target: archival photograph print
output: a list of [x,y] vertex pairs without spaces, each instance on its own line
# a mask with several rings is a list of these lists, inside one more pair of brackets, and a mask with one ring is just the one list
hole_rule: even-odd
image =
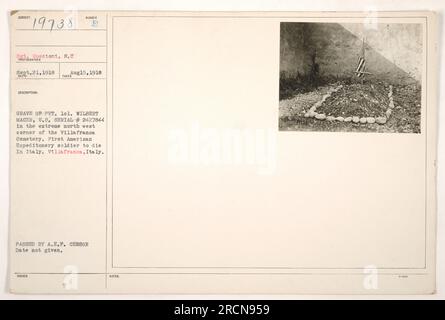
[[410,23],[376,23],[370,24],[356,23],[313,23],[281,22],[280,27],[280,68],[279,91],[279,131],[331,131],[421,133],[421,84],[423,47],[422,49],[422,25]]

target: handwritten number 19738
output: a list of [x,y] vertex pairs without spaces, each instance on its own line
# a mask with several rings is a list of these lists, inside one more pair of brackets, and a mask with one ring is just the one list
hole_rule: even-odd
[[46,29],[50,31],[54,30],[55,29],[69,29],[73,28],[73,23],[72,18],[63,19],[48,19],[44,16],[38,18],[34,18],[33,23],[33,29]]

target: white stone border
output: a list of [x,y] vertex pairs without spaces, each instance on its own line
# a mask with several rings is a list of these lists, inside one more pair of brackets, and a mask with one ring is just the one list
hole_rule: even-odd
[[355,116],[343,117],[341,116],[337,117],[331,116],[327,116],[323,113],[317,113],[316,109],[322,105],[326,100],[329,97],[335,92],[342,88],[344,86],[340,85],[333,89],[329,89],[327,93],[323,96],[321,100],[316,102],[304,115],[307,119],[308,117],[317,119],[318,120],[336,121],[343,122],[349,122],[365,124],[367,123],[371,124],[376,123],[381,124],[381,125],[386,123],[390,117],[395,106],[393,99],[393,88],[391,84],[389,87],[389,91],[388,95],[389,101],[389,106],[385,113],[385,116],[377,117],[361,117]]

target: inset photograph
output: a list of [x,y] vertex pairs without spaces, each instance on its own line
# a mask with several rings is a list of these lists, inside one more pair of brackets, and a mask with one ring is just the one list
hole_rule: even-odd
[[279,91],[279,131],[385,132],[406,133],[421,133],[421,87],[423,50],[422,45],[422,24],[385,23],[361,24],[343,23],[311,23],[281,22],[280,27],[280,68]]

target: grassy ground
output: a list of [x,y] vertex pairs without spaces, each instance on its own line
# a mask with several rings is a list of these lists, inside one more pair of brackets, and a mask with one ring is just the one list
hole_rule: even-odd
[[[350,122],[346,123],[335,121],[317,120],[313,118],[304,118],[304,112],[314,103],[321,98],[322,94],[330,86],[325,86],[315,93],[299,93],[288,99],[280,101],[280,113],[279,130],[284,131],[338,131],[367,132],[397,132],[420,133],[420,97],[421,93],[420,86],[416,84],[409,85],[393,85],[393,96],[395,107],[391,116],[385,125],[376,124],[358,124]],[[325,104],[320,107],[316,112],[324,112],[328,115],[341,116],[355,115],[360,116],[380,116],[384,114],[388,101],[387,96],[389,85],[384,83],[365,84],[363,88],[357,84],[348,85],[349,90],[341,90],[328,99]],[[338,82],[330,85],[332,87],[339,86]],[[298,103],[304,100],[304,104]]]

